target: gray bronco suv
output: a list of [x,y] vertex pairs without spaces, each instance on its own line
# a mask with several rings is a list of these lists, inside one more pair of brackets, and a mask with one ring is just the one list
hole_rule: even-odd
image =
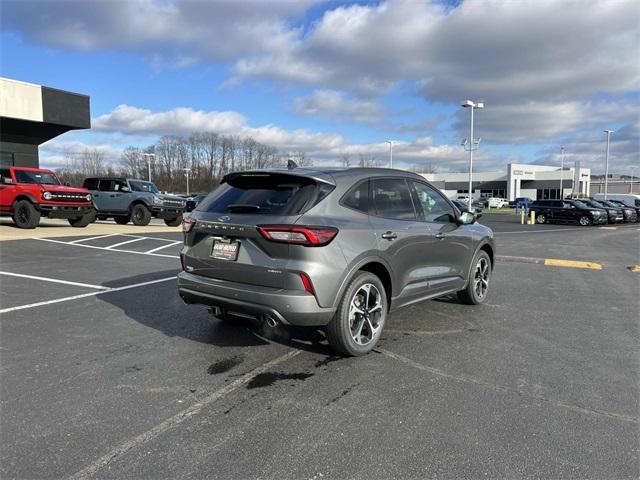
[[117,224],[126,224],[130,221],[139,226],[148,225],[152,217],[163,219],[167,226],[179,226],[182,220],[182,216],[186,203],[185,199],[172,195],[162,194],[154,183],[137,179],[96,177],[84,179],[83,187],[91,192],[95,207],[97,211],[97,218],[103,220],[112,217]]
[[476,222],[477,216],[468,212],[462,212],[439,191],[417,174],[392,169],[329,169],[295,168],[251,171],[230,174],[183,222],[184,246],[181,252],[182,271],[178,276],[179,294],[185,302],[208,305],[213,313],[224,320],[237,316],[254,318],[269,325],[323,326],[330,345],[341,354],[360,355],[369,352],[379,339],[389,312],[401,307],[431,298],[454,293],[466,304],[478,304],[485,301],[490,283],[495,249],[492,230]]

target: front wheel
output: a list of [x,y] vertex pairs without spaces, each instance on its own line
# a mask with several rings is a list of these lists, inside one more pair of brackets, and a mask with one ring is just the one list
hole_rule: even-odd
[[591,219],[587,216],[581,216],[579,219],[579,224],[582,226],[587,226],[591,224]]
[[141,226],[145,226],[149,224],[152,216],[150,211],[145,205],[141,204],[136,204],[133,208],[131,212],[131,217],[134,225]]
[[164,219],[165,224],[172,227],[179,226],[182,222],[182,214],[177,217],[166,219]]
[[96,217],[94,212],[90,212],[80,217],[70,218],[68,220],[69,224],[73,227],[79,228],[83,228],[94,222]]
[[347,287],[334,317],[326,328],[326,335],[331,348],[344,355],[355,356],[363,355],[371,351],[379,341],[386,319],[388,309],[386,291],[380,279],[374,274],[362,271],[358,273]]
[[14,209],[13,218],[14,222],[18,228],[29,229],[35,229],[39,224],[41,214],[31,202],[27,200],[19,200],[14,205]]
[[475,257],[472,266],[471,274],[467,286],[464,290],[457,292],[458,297],[464,304],[475,305],[483,303],[486,299],[490,284],[492,269],[491,261],[488,254],[481,249]]

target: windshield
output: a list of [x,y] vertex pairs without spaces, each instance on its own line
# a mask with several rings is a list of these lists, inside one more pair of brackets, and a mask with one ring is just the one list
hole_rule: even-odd
[[61,185],[58,179],[53,173],[49,172],[34,171],[20,170],[14,170],[15,175],[18,183],[36,184]]
[[139,192],[160,193],[158,189],[155,184],[151,182],[135,180],[136,181],[130,180],[129,183],[132,190],[133,191]]
[[602,203],[599,202],[594,200],[582,200],[582,202],[587,204],[590,206],[598,208],[602,208],[603,207]]
[[576,200],[574,201],[577,206],[581,208],[589,208],[590,206],[584,202]]

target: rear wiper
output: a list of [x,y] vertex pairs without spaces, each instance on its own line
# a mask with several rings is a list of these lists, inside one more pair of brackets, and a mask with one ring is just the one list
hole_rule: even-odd
[[227,208],[230,213],[239,213],[245,211],[253,212],[254,211],[258,211],[262,209],[259,205],[249,204],[230,204]]

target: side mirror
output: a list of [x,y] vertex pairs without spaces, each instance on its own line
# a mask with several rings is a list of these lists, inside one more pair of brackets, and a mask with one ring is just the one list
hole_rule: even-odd
[[69,182],[65,182],[64,185],[68,187],[71,187],[71,184]]
[[458,223],[461,225],[465,225],[474,223],[476,220],[476,215],[470,212],[466,211],[461,213],[461,214],[458,218]]
[[5,184],[9,184],[7,185],[13,184],[13,182],[12,178],[8,177],[3,177],[2,179],[2,183]]
[[484,215],[480,212],[475,214],[475,219],[476,221],[482,217]]
[[125,193],[130,193],[131,191],[132,190],[128,187],[126,186],[122,186],[124,187],[121,187],[120,192]]

